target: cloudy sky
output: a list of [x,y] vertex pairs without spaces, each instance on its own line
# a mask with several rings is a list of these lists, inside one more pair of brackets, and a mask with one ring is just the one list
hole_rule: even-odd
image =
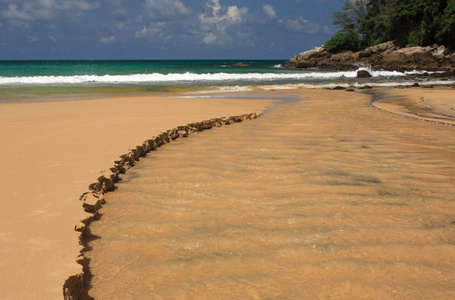
[[0,60],[9,59],[254,59],[288,59],[300,52],[324,44],[336,31],[331,18],[333,12],[341,10],[343,0],[132,0],[0,0]]

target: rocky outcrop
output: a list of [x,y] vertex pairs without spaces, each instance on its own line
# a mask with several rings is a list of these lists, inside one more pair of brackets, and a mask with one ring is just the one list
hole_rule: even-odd
[[82,273],[69,277],[65,282],[63,288],[63,296],[65,300],[70,300],[85,299],[85,282],[88,271],[88,262],[84,255],[85,248],[87,247],[87,238],[90,234],[88,225],[98,217],[98,212],[105,203],[104,195],[108,192],[114,190],[120,174],[124,174],[142,157],[148,153],[176,139],[187,137],[192,134],[216,127],[218,127],[248,120],[256,119],[259,115],[254,113],[237,116],[233,116],[221,118],[217,118],[195,123],[191,123],[184,126],[180,126],[162,133],[149,139],[132,149],[126,154],[122,155],[114,162],[114,166],[108,170],[102,171],[96,181],[88,186],[88,190],[80,196],[84,211],[88,213],[88,217],[81,221],[81,224],[75,226],[75,230],[80,232],[80,244],[84,247],[77,262],[82,265]]
[[294,56],[288,63],[288,67],[303,68],[332,69],[335,70],[355,70],[361,67],[369,67],[376,69],[406,71],[418,70],[439,71],[453,71],[455,68],[455,54],[450,51],[443,46],[434,45],[433,47],[416,47],[400,48],[396,47],[392,41],[385,43],[370,47],[358,52],[347,51],[340,53],[331,53],[326,50],[324,46],[318,47]]

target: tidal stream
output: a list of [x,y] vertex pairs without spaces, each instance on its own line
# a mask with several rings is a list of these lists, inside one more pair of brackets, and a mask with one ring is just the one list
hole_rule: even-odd
[[331,101],[322,101],[310,95],[301,102],[277,106],[256,120],[214,129],[173,142],[149,154],[125,175],[114,192],[108,194],[99,220],[89,225],[93,238],[89,244],[91,250],[86,253],[92,275],[89,296],[97,299],[455,299],[455,127],[406,118],[375,109],[366,95],[334,92]]

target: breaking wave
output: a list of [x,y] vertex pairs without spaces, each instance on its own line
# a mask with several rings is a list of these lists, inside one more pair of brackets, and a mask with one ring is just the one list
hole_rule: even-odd
[[[159,84],[163,83],[176,84],[202,84],[205,82],[212,82],[216,83],[223,82],[234,82],[243,81],[247,84],[266,82],[272,82],[278,80],[309,80],[313,79],[326,80],[334,80],[342,78],[356,78],[358,71],[345,71],[341,72],[325,71],[306,71],[308,72],[258,73],[211,73],[199,74],[190,72],[163,74],[159,73],[141,74],[119,75],[85,75],[63,76],[40,76],[18,77],[0,77],[0,85],[14,85],[18,84],[31,85],[66,84],[102,83],[107,84],[127,84],[154,83]],[[368,70],[373,77],[396,77],[407,76],[403,73],[394,71],[374,71]]]

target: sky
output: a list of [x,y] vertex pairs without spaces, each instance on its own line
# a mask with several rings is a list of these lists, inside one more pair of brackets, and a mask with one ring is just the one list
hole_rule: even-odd
[[53,59],[288,59],[301,52],[322,45],[336,33],[337,28],[333,26],[331,15],[336,11],[341,11],[344,0],[270,0],[266,1],[252,0],[0,0],[0,60]]

